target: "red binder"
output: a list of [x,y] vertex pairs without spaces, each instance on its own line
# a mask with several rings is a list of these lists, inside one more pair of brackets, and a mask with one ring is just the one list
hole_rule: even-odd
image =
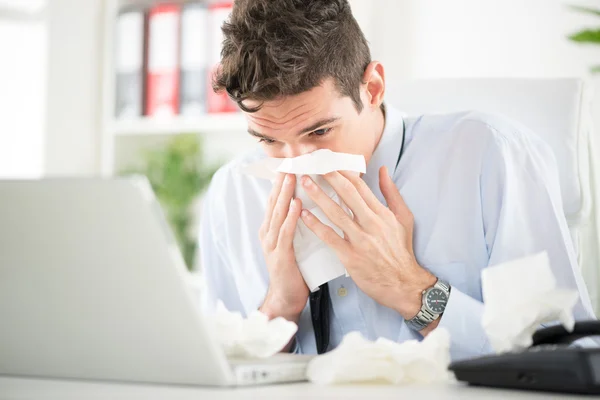
[[226,92],[217,94],[212,89],[212,79],[218,68],[220,60],[220,54],[224,38],[221,29],[222,24],[225,22],[231,12],[233,5],[232,1],[221,1],[223,2],[214,3],[209,6],[209,16],[210,36],[212,40],[210,47],[209,65],[210,65],[208,77],[207,94],[207,109],[209,113],[218,113],[235,112],[239,110],[236,103],[229,98]]
[[170,117],[178,114],[179,108],[179,39],[181,12],[181,6],[176,4],[160,4],[151,8],[149,14],[148,42],[146,116],[155,117]]

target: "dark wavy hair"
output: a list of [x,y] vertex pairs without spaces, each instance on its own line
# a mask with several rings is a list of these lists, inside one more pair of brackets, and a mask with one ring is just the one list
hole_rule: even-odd
[[368,44],[352,13],[347,0],[236,0],[230,18],[222,27],[224,37],[220,66],[213,78],[213,88],[217,93],[226,90],[229,96],[246,112],[256,112],[262,107],[247,108],[242,102],[248,99],[263,102],[282,96],[296,95],[314,88],[326,79],[333,78],[337,89],[344,96],[349,96],[360,113],[363,107],[359,90],[364,72],[371,60]]

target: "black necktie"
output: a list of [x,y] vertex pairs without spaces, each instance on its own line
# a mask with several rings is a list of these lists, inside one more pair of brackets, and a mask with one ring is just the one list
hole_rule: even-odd
[[[311,315],[316,342],[316,345],[318,354],[322,354],[326,352],[329,345],[330,333],[330,302],[329,288],[327,283],[321,285],[318,291],[310,293],[309,300]],[[396,165],[396,170],[403,154],[405,141],[406,127],[403,122],[403,128],[401,148],[399,154]]]
[[318,355],[326,352],[329,345],[330,331],[330,323],[329,319],[330,311],[330,303],[329,288],[327,282],[326,284],[321,285],[319,290],[310,293],[309,300],[311,315],[315,336]]

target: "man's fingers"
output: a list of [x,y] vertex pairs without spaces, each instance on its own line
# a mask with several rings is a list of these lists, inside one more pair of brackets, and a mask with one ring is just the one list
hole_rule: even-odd
[[287,248],[292,245],[298,220],[300,216],[302,209],[302,204],[300,199],[294,199],[291,203],[288,213],[281,227],[279,234],[277,246],[283,248]]
[[389,175],[386,167],[382,167],[379,171],[380,188],[383,195],[386,200],[388,207],[394,214],[400,223],[404,224],[408,223],[412,223],[412,214],[401,195],[398,189]]
[[291,174],[286,174],[278,197],[273,210],[270,222],[269,230],[269,234],[274,234],[273,238],[278,238],[280,228],[288,213],[290,203],[294,193],[296,180],[295,175]]
[[339,258],[342,259],[349,254],[350,249],[350,244],[343,238],[338,235],[332,228],[324,224],[308,210],[302,210],[301,217],[304,223],[311,231],[331,248],[335,251]]
[[[352,211],[355,217],[355,220],[363,227],[365,222],[370,220],[377,215],[375,213],[368,205],[361,194],[358,190],[357,185],[346,176],[336,171],[324,175],[324,177],[343,201]],[[358,180],[363,181],[359,177]],[[370,192],[370,189],[366,189]]]
[[356,238],[360,231],[359,227],[353,219],[334,201],[308,176],[302,176],[302,186],[308,195],[326,215],[328,219],[338,227],[351,239]]
[[282,173],[278,173],[277,177],[274,182],[268,200],[265,212],[265,218],[263,222],[263,227],[260,229],[264,231],[263,233],[266,234],[270,226],[272,216],[275,205],[280,194],[284,179],[286,174]]
[[375,213],[379,213],[383,209],[385,209],[385,207],[375,195],[371,190],[366,183],[360,176],[350,172],[346,171],[339,171],[344,176],[354,185],[361,196],[365,202]]

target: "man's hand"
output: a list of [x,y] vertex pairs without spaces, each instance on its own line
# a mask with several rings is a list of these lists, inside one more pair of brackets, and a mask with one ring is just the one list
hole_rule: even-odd
[[332,228],[322,223],[307,210],[303,210],[301,215],[304,222],[316,235],[333,249],[357,285],[368,295],[384,306],[397,310],[404,319],[412,319],[421,308],[423,290],[435,284],[437,278],[416,263],[413,248],[413,217],[388,173],[386,168],[382,167],[379,172],[381,190],[388,204],[387,208],[380,202],[360,177],[342,172],[334,172],[323,176],[353,213],[354,219],[328,196],[307,176],[302,177],[302,185],[309,196],[320,207],[330,220],[344,232],[344,238],[340,237]]
[[265,218],[259,232],[260,239],[270,278],[270,285],[264,302],[260,309],[264,313],[271,318],[280,316],[297,323],[300,315],[308,300],[309,290],[298,268],[293,247],[293,240],[297,222],[303,207],[299,199],[292,200],[296,183],[295,174],[280,174],[273,187],[267,206]]

